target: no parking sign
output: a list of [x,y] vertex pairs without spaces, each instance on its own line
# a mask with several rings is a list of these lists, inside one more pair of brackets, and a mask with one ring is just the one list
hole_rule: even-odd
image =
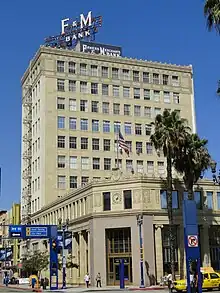
[[192,247],[198,247],[198,235],[188,235],[188,247],[194,248]]

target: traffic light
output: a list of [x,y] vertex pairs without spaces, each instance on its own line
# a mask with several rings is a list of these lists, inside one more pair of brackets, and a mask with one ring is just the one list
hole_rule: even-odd
[[52,249],[55,251],[57,251],[57,242],[54,238],[54,240],[52,240]]

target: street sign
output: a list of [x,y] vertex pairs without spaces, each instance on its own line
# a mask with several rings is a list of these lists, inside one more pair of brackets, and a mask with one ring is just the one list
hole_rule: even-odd
[[188,247],[194,248],[192,247],[198,247],[198,236],[196,235],[188,235]]
[[9,237],[14,238],[22,238],[23,234],[22,236],[23,232],[22,234],[23,229],[22,225],[10,225],[9,228]]
[[46,226],[28,226],[26,227],[25,228],[25,238],[39,238],[48,237],[48,227]]

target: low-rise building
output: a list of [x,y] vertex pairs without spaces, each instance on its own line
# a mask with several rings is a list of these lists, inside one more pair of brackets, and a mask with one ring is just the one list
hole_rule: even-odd
[[[153,283],[159,280],[167,271],[170,264],[170,243],[168,231],[168,221],[165,185],[163,180],[142,175],[123,175],[118,171],[114,171],[111,178],[103,181],[94,181],[81,188],[74,191],[46,206],[32,215],[32,224],[57,224],[60,217],[64,223],[69,218],[69,228],[73,233],[73,247],[72,256],[73,262],[77,264],[78,268],[67,269],[67,278],[69,283],[79,284],[84,282],[84,276],[88,271],[93,285],[97,272],[101,273],[103,285],[117,285],[119,281],[119,261],[122,257],[125,261],[125,279],[127,284],[140,285],[140,271],[139,264],[140,260],[139,233],[137,222],[137,215],[143,215],[143,223],[142,230],[144,253],[144,271],[146,284]],[[214,185],[212,181],[203,179],[194,188],[194,196],[198,209],[198,218],[202,265],[207,266],[211,265],[216,269],[219,265],[218,251],[220,235],[219,225],[220,221],[220,188]],[[185,273],[185,265],[183,231],[182,201],[187,195],[182,182],[174,179],[173,192],[173,210],[176,229],[176,255],[176,274],[182,278]],[[37,240],[33,244],[36,250]]]

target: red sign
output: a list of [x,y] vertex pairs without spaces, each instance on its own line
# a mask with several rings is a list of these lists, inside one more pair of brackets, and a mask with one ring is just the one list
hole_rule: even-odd
[[198,247],[198,236],[196,235],[188,235],[188,247]]

